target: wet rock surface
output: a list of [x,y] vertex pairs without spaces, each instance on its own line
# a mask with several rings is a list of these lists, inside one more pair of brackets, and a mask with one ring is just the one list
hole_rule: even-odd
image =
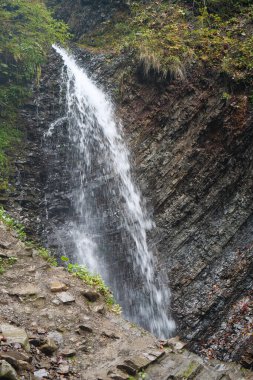
[[[252,330],[253,263],[252,246],[252,197],[253,109],[248,97],[235,87],[230,101],[223,101],[222,93],[227,88],[221,78],[202,73],[193,72],[194,84],[190,76],[182,82],[174,81],[154,86],[149,83],[131,82],[132,100],[127,93],[122,101],[122,114],[127,123],[126,133],[135,156],[135,165],[142,188],[153,209],[157,227],[152,240],[157,243],[158,254],[162,268],[166,267],[173,298],[173,308],[181,336],[190,341],[193,349],[204,354],[224,359],[240,360],[246,347],[250,346],[250,334],[242,332]],[[129,112],[129,104],[135,112]]]
[[[88,52],[76,50],[79,62],[86,66],[97,82],[101,82],[109,92],[115,96],[119,113],[124,123],[124,132],[134,159],[133,163],[140,186],[154,215],[157,228],[150,237],[156,252],[160,270],[167,273],[173,299],[172,304],[180,335],[191,342],[191,347],[197,352],[214,358],[240,360],[248,367],[252,366],[252,355],[248,351],[251,339],[248,333],[252,329],[253,251],[252,232],[253,228],[252,205],[253,110],[247,94],[234,84],[228,83],[211,73],[192,71],[184,81],[170,80],[166,82],[143,77],[139,71],[134,71],[119,83],[120,73],[124,72],[126,62],[131,63],[130,57],[124,55],[106,60],[105,55],[101,54],[95,57]],[[71,205],[68,168],[64,164],[64,149],[61,157],[49,156],[46,147],[42,148],[41,142],[49,124],[60,115],[59,95],[60,85],[59,80],[61,63],[53,55],[49,64],[44,70],[39,91],[36,97],[37,106],[23,108],[22,113],[27,129],[26,161],[20,159],[22,163],[16,183],[17,193],[23,195],[15,198],[17,214],[21,214],[30,231],[36,231],[48,245],[57,249],[61,254],[71,252],[71,240],[66,235]],[[64,125],[57,144],[66,145]],[[223,91],[229,91],[233,94],[229,100],[223,100]],[[119,84],[121,92],[114,92]],[[28,196],[31,202],[23,202]]]
[[[33,257],[27,255],[26,246],[17,240],[7,228],[0,223],[0,239],[3,235],[11,242],[8,252],[11,256],[16,255],[18,259],[15,264],[0,276],[1,305],[0,310],[0,378],[12,380],[41,379],[63,380],[72,379],[93,380],[128,379],[131,375],[139,377],[138,372],[144,371],[148,380],[177,379],[197,379],[201,380],[212,379],[218,380],[223,379],[239,380],[252,379],[252,372],[242,369],[239,365],[227,364],[211,360],[204,360],[184,349],[184,345],[178,338],[167,341],[159,342],[147,332],[132,325],[115,314],[111,313],[104,301],[105,312],[103,316],[93,310],[89,302],[81,295],[85,291],[94,291],[78,279],[71,275],[63,268],[49,267],[35,250]],[[51,302],[54,296],[49,286],[52,281],[67,283],[75,296],[75,303],[55,305]],[[6,290],[27,283],[41,287],[44,296],[34,295],[16,297],[10,296]],[[33,272],[27,270],[31,267],[35,268]],[[76,330],[82,329],[82,335]],[[25,344],[29,339],[29,347]]]

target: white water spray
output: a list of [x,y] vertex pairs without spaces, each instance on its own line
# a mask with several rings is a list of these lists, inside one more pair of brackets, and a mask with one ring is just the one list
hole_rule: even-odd
[[163,284],[159,275],[155,275],[153,255],[147,244],[147,231],[152,227],[152,223],[148,217],[139,192],[133,181],[130,170],[129,154],[122,137],[122,128],[120,122],[116,121],[112,104],[105,95],[88,77],[84,71],[66,51],[58,46],[53,47],[61,57],[64,63],[62,82],[65,87],[66,99],[66,107],[65,114],[51,125],[46,135],[47,139],[52,137],[63,121],[67,121],[69,142],[71,146],[71,153],[68,164],[71,165],[73,190],[71,195],[74,215],[71,231],[76,250],[75,254],[80,263],[87,265],[90,270],[95,273],[100,273],[108,285],[110,285],[117,300],[122,306],[126,317],[148,329],[160,338],[166,338],[171,335],[175,327],[174,321],[169,317],[170,296],[169,291]]

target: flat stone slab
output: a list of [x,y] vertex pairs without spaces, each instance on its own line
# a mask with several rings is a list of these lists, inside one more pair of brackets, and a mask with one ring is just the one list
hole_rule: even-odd
[[0,327],[3,336],[7,339],[7,343],[18,343],[27,351],[31,350],[30,349],[28,337],[26,332],[24,329],[8,324],[1,324]]
[[7,292],[9,293],[7,294],[14,296],[29,296],[36,295],[40,293],[40,290],[36,285],[32,284],[28,284],[20,287],[15,287]]
[[50,288],[51,292],[55,292],[54,293],[58,292],[62,292],[67,290],[68,289],[67,285],[58,281],[55,281],[50,283]]

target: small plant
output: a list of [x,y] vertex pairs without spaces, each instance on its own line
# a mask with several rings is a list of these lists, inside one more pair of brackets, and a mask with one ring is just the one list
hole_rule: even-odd
[[121,308],[115,301],[111,291],[108,286],[106,286],[100,275],[96,274],[96,275],[92,274],[88,271],[87,267],[83,265],[75,264],[70,263],[68,258],[66,256],[62,256],[61,259],[63,262],[67,263],[67,269],[69,273],[71,273],[79,278],[83,281],[88,285],[93,287],[97,289],[105,298],[106,303],[110,306],[111,310],[116,313],[119,314],[121,313]]
[[51,252],[47,249],[43,247],[37,247],[38,252],[41,257],[51,265],[56,267],[57,265],[57,261],[56,259]]
[[2,208],[4,207],[0,207],[0,220],[6,225],[15,231],[16,231],[17,234],[20,240],[25,241],[27,237],[25,231],[25,227],[20,223],[16,221]]
[[27,236],[25,230],[25,226],[14,219],[2,208],[4,207],[0,207],[0,220],[7,226],[12,229],[17,233],[18,237],[21,241],[25,242],[26,246],[29,247],[36,249],[41,257],[46,260],[49,264],[53,266],[57,266],[57,262],[55,258],[49,250],[45,248],[40,246],[33,241],[27,240]]
[[128,377],[128,380],[143,380],[147,379],[147,375],[144,371],[143,369],[142,371],[138,373],[135,377],[132,376]]
[[227,101],[231,99],[231,95],[229,94],[230,93],[224,92],[222,94],[222,99],[226,101]]
[[0,258],[0,275],[1,275],[10,267],[16,263],[17,259],[16,257],[11,257],[7,258]]

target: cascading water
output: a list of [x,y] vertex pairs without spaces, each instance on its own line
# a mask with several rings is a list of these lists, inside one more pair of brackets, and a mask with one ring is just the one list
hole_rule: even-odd
[[161,276],[155,275],[154,257],[147,243],[147,232],[152,226],[142,202],[141,196],[132,179],[130,166],[129,153],[122,138],[122,130],[120,122],[116,121],[112,105],[105,95],[87,76],[83,69],[78,66],[73,58],[62,48],[54,46],[55,51],[62,57],[64,65],[62,77],[62,93],[66,97],[64,114],[50,126],[46,136],[48,140],[53,139],[62,123],[66,124],[68,138],[68,163],[71,174],[71,190],[70,195],[72,220],[68,232],[74,243],[75,256],[79,263],[87,265],[91,272],[101,274],[105,281],[112,289],[115,297],[122,307],[125,317],[139,324],[161,338],[165,338],[171,335],[175,327],[174,321],[169,317],[169,307],[170,297],[169,290],[163,285]]

